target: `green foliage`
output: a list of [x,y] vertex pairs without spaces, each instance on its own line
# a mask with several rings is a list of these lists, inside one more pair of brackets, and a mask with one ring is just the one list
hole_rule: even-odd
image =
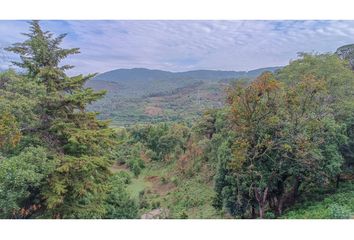
[[346,219],[350,218],[352,213],[350,209],[348,207],[344,207],[339,205],[335,203],[329,206],[329,207],[331,214],[331,218],[334,219]]
[[[55,167],[47,175],[47,184],[39,189],[28,188],[31,195],[41,195],[41,208],[35,207],[39,217],[70,218],[98,218],[104,216],[105,212],[103,202],[107,193],[107,180],[110,174],[109,168],[111,164],[107,155],[114,145],[114,131],[108,127],[108,122],[96,120],[97,113],[87,112],[85,107],[103,96],[105,91],[96,92],[89,88],[84,87],[86,81],[95,75],[84,76],[80,75],[71,77],[66,75],[65,71],[73,67],[69,65],[60,65],[62,60],[71,55],[79,53],[79,48],[65,49],[59,47],[66,34],[54,37],[52,33],[42,30],[38,21],[31,21],[29,33],[24,35],[28,38],[24,42],[14,44],[6,50],[19,55],[21,61],[13,63],[24,70],[22,75],[17,75],[11,70],[0,75],[0,117],[0,147],[7,146],[3,150],[4,156],[8,155],[10,160],[17,155],[21,156],[26,146],[36,146],[41,145],[56,163]],[[14,200],[18,206],[26,212],[30,211],[30,207],[27,202],[20,203]],[[31,186],[32,182],[22,184]]]
[[56,161],[49,157],[45,149],[40,147],[27,147],[18,155],[0,160],[0,218],[24,218],[31,217],[31,215],[39,209],[43,210],[42,190],[48,182],[48,175],[51,174],[55,167]]
[[331,192],[324,195],[320,193],[317,193],[317,198],[322,197],[316,201],[309,199],[305,201],[301,202],[285,213],[282,218],[297,219],[346,219],[354,217],[354,187],[352,182],[348,182],[340,186],[340,187],[335,193]]
[[21,136],[21,134],[15,117],[12,115],[8,113],[2,113],[0,116],[0,149],[3,149],[11,147],[15,147],[20,140]]
[[132,181],[131,176],[128,172],[124,171],[119,171],[119,172],[115,174],[116,178],[117,178],[121,179],[124,184],[129,185]]
[[210,139],[211,139],[213,135],[216,131],[215,126],[216,118],[215,113],[216,115],[216,111],[206,111],[194,127],[195,132]]
[[[90,107],[92,110],[101,112],[100,117],[103,119],[112,119],[112,123],[117,126],[131,126],[137,124],[152,124],[166,122],[181,122],[186,121],[189,123],[197,119],[202,115],[204,110],[212,108],[219,108],[223,105],[225,96],[224,87],[232,80],[243,78],[247,78],[251,79],[259,75],[264,69],[258,69],[246,72],[222,71],[214,71],[210,70],[194,71],[175,73],[164,71],[135,68],[136,69],[119,69],[100,74],[86,84],[96,90],[105,89],[109,90],[105,98],[95,103]],[[280,68],[279,67],[266,68],[272,72]]]
[[326,83],[326,89],[330,98],[325,101],[332,109],[334,117],[337,122],[346,126],[346,134],[348,137],[347,143],[340,146],[341,152],[346,162],[345,165],[351,167],[354,163],[354,115],[353,117],[354,109],[354,75],[352,70],[348,66],[347,62],[340,59],[337,55],[342,56],[338,53],[339,49],[336,54],[322,54],[318,55],[304,54],[300,54],[301,58],[291,63],[276,74],[277,79],[290,85],[296,84],[307,75],[310,75]]
[[215,187],[216,195],[213,201],[213,206],[219,209],[225,207],[233,216],[237,215],[242,214],[242,210],[239,205],[234,204],[234,199],[236,199],[235,184],[235,180],[232,176],[231,172],[228,167],[228,163],[232,161],[232,148],[231,150],[232,143],[229,139],[220,144],[218,148],[217,146],[216,161],[218,162],[218,166],[216,171],[215,182]]
[[[287,79],[280,82],[272,73],[264,73],[249,85],[237,85],[229,90],[229,96],[231,129],[235,131],[235,139],[230,143],[221,144],[219,150],[227,154],[220,159],[216,183],[217,198],[214,203],[216,207],[224,206],[233,215],[243,217],[265,217],[266,210],[272,210],[275,215],[281,215],[283,208],[292,205],[300,193],[301,186],[305,184],[308,192],[313,188],[318,188],[334,180],[341,171],[343,159],[340,149],[347,141],[345,126],[339,119],[338,115],[336,99],[343,100],[344,81],[346,76],[353,77],[351,72],[346,69],[339,73],[337,67],[344,66],[336,56],[310,56],[304,55],[303,59],[293,63],[277,74],[278,78]],[[334,72],[324,75],[323,65]],[[315,63],[322,67],[320,71],[313,67]],[[292,74],[294,64],[296,77]],[[231,153],[232,159],[227,158]],[[306,65],[309,60],[312,64]]]
[[[176,141],[175,134],[171,134],[176,126],[163,124],[132,127],[129,131],[135,143],[140,142],[148,149],[144,152],[154,160],[176,159],[176,169],[185,179],[178,177],[177,186],[160,204],[164,207],[169,207],[174,217],[182,218],[200,216],[218,216],[218,210],[213,210],[211,215],[206,214],[211,204],[222,212],[226,210],[231,216],[241,218],[275,218],[281,216],[282,212],[291,207],[303,196],[334,185],[342,171],[344,160],[351,159],[344,154],[343,146],[348,146],[351,118],[353,74],[345,62],[332,55],[305,55],[276,74],[264,73],[253,82],[239,82],[229,89],[228,105],[222,109],[207,111],[196,123],[188,134]],[[348,217],[348,207],[331,205],[329,214],[333,218]],[[147,210],[158,200],[145,190],[141,202],[141,207]],[[214,193],[205,197],[193,187],[197,186],[210,194],[207,181],[215,175]],[[204,206],[205,210],[199,210],[199,206]],[[196,192],[199,198],[193,197]],[[165,176],[160,177],[167,180]]]
[[[41,29],[38,21],[32,21],[24,42],[14,44],[6,49],[19,56],[20,61],[13,63],[24,71],[20,74],[12,70],[0,73],[0,218],[137,218],[138,214],[158,208],[169,208],[172,216],[178,218],[204,218],[222,216],[230,216],[240,218],[277,218],[287,211],[285,216],[291,218],[349,218],[353,216],[353,190],[351,185],[346,185],[332,195],[326,195],[322,202],[314,202],[327,189],[331,189],[343,179],[351,178],[354,159],[354,75],[348,64],[352,61],[352,46],[343,46],[334,54],[301,54],[297,60],[275,73],[265,72],[253,81],[238,81],[232,84],[226,93],[227,105],[220,109],[224,95],[221,86],[230,85],[229,77],[215,79],[215,72],[207,71],[182,73],[136,70],[150,74],[159,87],[148,85],[156,89],[135,89],[136,84],[142,81],[138,76],[124,76],[132,79],[132,86],[124,88],[131,96],[111,94],[100,103],[93,104],[105,95],[105,91],[93,91],[86,82],[96,74],[69,76],[65,72],[73,66],[60,64],[67,56],[79,53],[79,48],[65,49],[60,46],[66,34],[56,36]],[[126,129],[111,129],[108,121],[97,120],[98,112],[87,112],[87,106],[105,111],[103,116],[111,115],[120,123],[131,125]],[[133,125],[135,121],[157,123]],[[178,76],[179,81],[171,81],[171,75]],[[217,73],[226,77],[235,72]],[[124,83],[120,80],[109,85],[114,86]],[[205,107],[213,108],[201,114]],[[196,122],[190,121],[200,115]],[[121,170],[127,166],[131,171]],[[121,165],[112,167],[112,162]]]
[[135,159],[131,159],[128,163],[128,165],[131,170],[134,174],[136,176],[138,176],[141,172],[141,171],[144,166],[144,164],[142,160],[137,158]]
[[142,158],[142,154],[144,153],[144,149],[143,144],[139,142],[135,143],[131,137],[127,134],[123,134],[125,135],[118,136],[118,140],[119,144],[116,147],[112,152],[110,158],[117,163],[121,165],[123,164],[127,164],[127,165],[134,174],[135,176],[139,175],[141,171],[145,166],[144,162]]
[[169,125],[165,123],[161,124],[141,126],[135,126],[129,130],[134,142],[139,142],[143,144],[147,149],[148,155],[152,160],[161,161],[167,160],[170,155],[175,152],[177,148],[184,149],[186,148],[185,143],[189,136],[189,128],[181,124],[175,124]]
[[106,213],[105,218],[116,219],[126,219],[137,218],[138,208],[137,204],[134,200],[130,198],[129,194],[126,188],[127,180],[126,175],[120,174],[116,174],[110,177],[109,184],[109,193],[105,202]]
[[212,208],[211,203],[214,196],[213,190],[206,184],[196,178],[197,179],[191,179],[187,181],[183,181],[179,188],[171,193],[168,197],[169,207],[174,218],[209,218],[216,215],[214,208]]
[[[23,76],[18,75],[13,70],[9,70],[0,74],[0,148],[3,147],[2,150],[9,153],[19,144],[18,148],[21,149],[34,143],[25,136],[35,130],[38,125],[39,116],[37,106],[39,102],[39,98],[44,95],[45,90],[34,81]],[[21,138],[23,141],[19,141]]]
[[110,164],[104,157],[88,156],[82,156],[78,157],[70,156],[59,158],[59,165],[52,174],[48,185],[44,188],[43,193],[46,198],[46,202],[48,209],[47,213],[50,213],[55,216],[60,212],[62,218],[99,218],[104,215],[105,211],[103,205],[104,197],[108,190],[106,183],[107,179],[110,174],[109,168]]

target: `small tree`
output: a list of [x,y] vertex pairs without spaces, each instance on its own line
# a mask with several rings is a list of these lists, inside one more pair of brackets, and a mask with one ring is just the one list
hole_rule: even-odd
[[138,212],[138,206],[135,200],[131,199],[127,191],[124,177],[118,174],[114,174],[109,180],[109,185],[110,189],[109,193],[105,202],[105,207],[107,213],[105,217],[113,219],[128,219],[137,218]]

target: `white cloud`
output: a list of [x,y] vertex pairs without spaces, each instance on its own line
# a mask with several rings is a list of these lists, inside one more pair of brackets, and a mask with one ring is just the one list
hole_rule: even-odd
[[[354,21],[64,21],[43,21],[44,27],[56,33],[68,32],[69,35],[65,41],[65,47],[80,47],[82,54],[72,57],[70,62],[77,66],[75,72],[102,72],[117,68],[124,68],[141,67],[177,71],[196,69],[246,70],[269,66],[284,65],[299,52],[326,52],[333,51],[342,44],[354,43]],[[23,32],[27,27],[25,22],[0,21],[0,45],[19,40],[19,32]]]

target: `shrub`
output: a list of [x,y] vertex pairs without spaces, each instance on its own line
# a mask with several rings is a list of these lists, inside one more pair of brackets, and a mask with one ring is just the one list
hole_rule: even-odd
[[330,214],[331,214],[330,217],[334,219],[346,219],[350,218],[351,214],[351,211],[347,207],[340,205],[336,203],[333,204],[329,206]]
[[130,184],[131,182],[131,175],[127,172],[125,171],[121,171],[116,174],[120,179],[121,179],[124,184]]
[[132,199],[130,197],[126,189],[126,185],[124,182],[126,175],[119,173],[112,176],[109,183],[110,191],[107,198],[105,202],[106,215],[105,218],[114,219],[127,219],[136,218],[138,213],[138,206],[136,202]]
[[133,158],[135,159],[130,159],[128,163],[128,165],[130,169],[136,177],[141,173],[141,171],[144,167],[144,163],[142,159],[138,158]]

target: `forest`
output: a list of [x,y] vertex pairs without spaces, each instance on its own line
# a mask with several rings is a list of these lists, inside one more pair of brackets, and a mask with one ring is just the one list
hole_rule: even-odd
[[[18,57],[18,61],[13,62],[14,68],[0,72],[0,218],[5,219],[175,219],[257,219],[307,219],[354,219],[354,44],[340,47],[333,53],[300,53],[297,59],[290,61],[288,65],[273,71],[265,71],[253,78],[234,79],[224,84],[222,99],[218,96],[217,101],[221,103],[203,111],[193,119],[180,117],[154,122],[135,122],[126,126],[119,126],[100,116],[100,111],[105,105],[97,105],[97,101],[104,99],[107,90],[95,90],[86,84],[97,74],[69,76],[66,72],[75,66],[63,64],[72,55],[81,53],[79,48],[66,49],[61,47],[66,34],[56,36],[52,33],[42,29],[39,21],[32,21],[25,41],[13,44],[5,49]],[[172,95],[187,90],[179,86]],[[184,107],[187,103],[177,101],[177,106]],[[188,91],[193,91],[200,85],[194,84]],[[166,97],[164,91],[158,97]]]

